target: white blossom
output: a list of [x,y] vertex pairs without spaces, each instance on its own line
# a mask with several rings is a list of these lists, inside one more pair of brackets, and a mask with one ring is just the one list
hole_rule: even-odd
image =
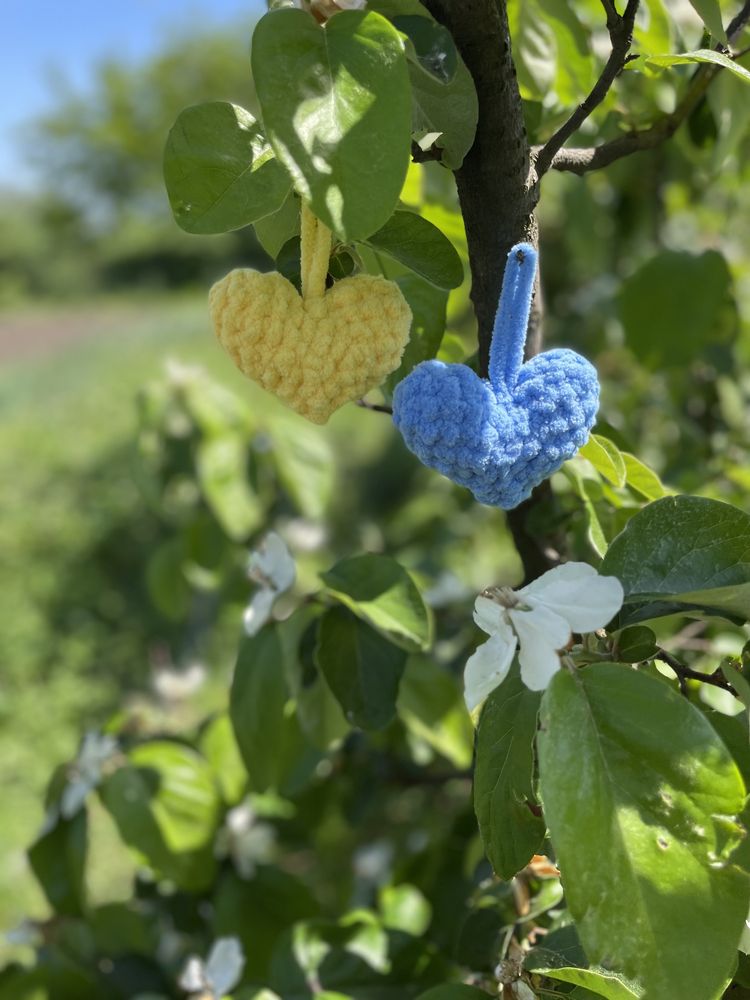
[[475,604],[474,620],[489,637],[468,660],[464,673],[466,705],[472,713],[505,678],[518,648],[522,681],[532,690],[544,690],[560,666],[559,651],[568,645],[572,632],[583,633],[592,632],[606,625],[622,605],[624,595],[622,585],[615,577],[599,575],[594,568],[585,563],[571,562],[552,569],[518,592],[508,588],[491,588],[478,597]]
[[199,956],[189,956],[178,981],[179,987],[202,999],[209,997],[213,1000],[221,1000],[239,982],[245,963],[245,957],[239,940],[235,937],[219,938],[214,944],[205,962]]
[[292,587],[296,577],[296,567],[287,547],[279,535],[271,531],[263,541],[259,549],[251,553],[248,565],[248,577],[260,585],[245,611],[243,621],[246,634],[252,636],[257,634],[270,617],[273,606],[279,595]]

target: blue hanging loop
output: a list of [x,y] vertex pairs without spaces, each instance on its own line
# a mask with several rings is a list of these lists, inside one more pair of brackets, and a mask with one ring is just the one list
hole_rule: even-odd
[[553,473],[587,441],[598,408],[599,386],[595,368],[585,359],[569,349],[548,350],[524,363],[523,357],[537,267],[537,252],[529,243],[515,245],[508,255],[490,350],[489,379],[481,379],[466,365],[445,363],[435,360],[420,363],[396,388],[393,401],[394,421],[409,449],[426,465],[436,469],[457,483],[470,489],[479,502],[509,510],[528,498],[533,488]]
[[534,289],[537,265],[537,253],[532,245],[524,243],[514,246],[508,254],[500,299],[494,322],[489,361],[489,380],[497,392],[505,388],[512,391],[523,363],[524,351]]

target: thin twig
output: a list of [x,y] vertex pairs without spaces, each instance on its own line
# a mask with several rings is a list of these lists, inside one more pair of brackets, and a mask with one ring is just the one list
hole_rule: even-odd
[[[637,152],[653,149],[673,136],[678,129],[702,100],[708,87],[724,67],[714,64],[702,64],[697,70],[685,95],[673,112],[665,115],[648,128],[631,132],[596,147],[584,148],[559,148],[547,168],[575,173],[579,175],[608,166],[618,160]],[[729,25],[727,33],[730,44],[736,41],[750,21],[750,0],[746,0],[742,8]],[[547,146],[533,150],[537,155],[537,169],[539,172],[539,160]],[[726,46],[718,45],[715,50],[726,54]]]
[[540,150],[536,159],[536,169],[537,177],[541,178],[551,167],[556,156],[566,142],[581,126],[605,98],[615,80],[631,57],[630,53],[636,16],[641,0],[628,0],[625,12],[622,16],[618,14],[613,4],[607,0],[601,0],[607,16],[607,27],[610,35],[611,49],[610,55],[596,83],[585,99]]
[[683,694],[687,694],[687,680],[695,680],[724,690],[736,696],[736,690],[724,677],[718,668],[713,674],[704,674],[686,666],[669,653],[660,647],[655,657],[668,665],[676,674]]
[[356,401],[356,405],[362,408],[375,412],[383,413],[393,415],[393,408],[388,405],[371,403],[363,399],[361,399]]

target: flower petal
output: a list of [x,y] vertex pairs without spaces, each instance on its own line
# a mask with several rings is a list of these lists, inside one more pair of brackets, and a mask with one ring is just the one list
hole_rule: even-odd
[[275,532],[269,532],[262,542],[260,547],[251,554],[249,564],[249,574],[273,586],[277,592],[282,592],[288,589],[293,585],[296,574],[295,564],[283,539]]
[[570,630],[566,621],[549,609],[539,606],[530,611],[517,611],[511,609],[509,613],[520,643],[519,660],[522,680],[532,691],[544,690],[560,665],[558,650],[564,647],[570,639]]
[[474,621],[487,635],[502,634],[507,634],[508,627],[507,610],[496,602],[482,596],[478,596],[475,602]]
[[624,597],[622,585],[616,577],[600,576],[594,568],[585,563],[569,562],[547,572],[519,592],[519,596],[533,609],[544,607],[564,618],[573,632],[591,632],[606,625],[621,607]]
[[254,595],[243,616],[243,625],[246,635],[255,636],[270,618],[273,605],[277,595],[275,591],[267,588],[260,588]]
[[465,700],[469,712],[473,712],[506,677],[516,649],[516,636],[508,625],[504,624],[504,634],[494,634],[474,652],[467,662],[464,674]]

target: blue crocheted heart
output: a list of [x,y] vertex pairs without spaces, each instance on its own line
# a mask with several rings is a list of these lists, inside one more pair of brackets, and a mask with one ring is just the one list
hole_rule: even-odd
[[481,379],[468,366],[431,360],[419,364],[396,388],[393,402],[394,420],[407,446],[422,462],[471,490],[478,502],[510,510],[529,496],[533,488],[554,472],[587,441],[598,408],[599,386],[596,371],[587,360],[569,349],[550,350],[522,363],[538,257],[532,245],[518,244],[508,256],[490,352],[489,379]]

